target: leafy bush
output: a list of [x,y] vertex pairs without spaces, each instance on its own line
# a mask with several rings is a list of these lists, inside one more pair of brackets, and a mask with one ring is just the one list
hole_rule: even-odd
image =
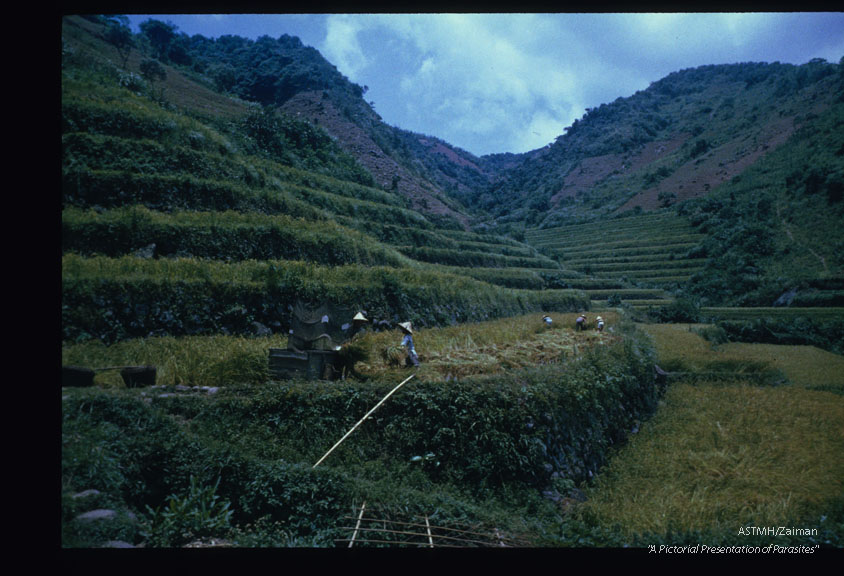
[[683,297],[675,299],[671,304],[649,311],[649,316],[658,322],[677,323],[693,323],[698,322],[700,315],[700,306],[698,302],[692,299]]
[[719,321],[717,325],[731,341],[802,345],[811,345],[840,354],[844,352],[844,322],[837,320],[829,320],[815,321],[808,317],[799,317],[791,319],[782,319],[760,318],[750,321]]
[[220,482],[219,477],[215,484],[203,486],[197,477],[191,475],[189,490],[184,496],[170,495],[165,506],[153,508],[148,506],[147,511],[150,516],[150,525],[147,541],[149,545],[159,547],[179,546],[193,539],[209,536],[221,536],[230,528],[231,511],[229,502],[222,499],[215,493]]
[[269,261],[228,264],[184,259],[171,261],[162,260],[85,258],[68,255],[63,258],[62,305],[63,340],[101,339],[106,342],[153,335],[211,334],[216,333],[249,334],[254,332],[254,322],[285,330],[289,327],[289,308],[299,300],[326,301],[352,308],[369,310],[369,317],[394,324],[409,319],[422,327],[492,319],[539,311],[571,311],[588,307],[587,296],[581,292],[560,290],[522,291],[501,288],[456,275],[419,270],[349,266],[325,268],[302,262]]

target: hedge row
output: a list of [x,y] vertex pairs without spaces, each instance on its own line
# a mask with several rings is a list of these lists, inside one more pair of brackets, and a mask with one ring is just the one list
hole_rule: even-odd
[[799,316],[790,319],[782,318],[759,318],[754,320],[740,321],[736,320],[726,321],[719,321],[716,325],[725,331],[728,339],[732,341],[768,343],[788,345],[804,345],[815,346],[839,354],[844,354],[844,319],[813,319],[807,316]]
[[508,256],[487,252],[473,251],[457,249],[446,249],[410,246],[394,246],[397,250],[409,257],[420,261],[460,267],[478,267],[501,268],[513,267],[520,268],[535,268],[558,269],[559,265],[555,261],[542,257],[530,257]]
[[134,101],[132,108],[116,106],[109,106],[97,103],[74,101],[63,98],[61,110],[61,130],[63,134],[82,132],[124,138],[147,139],[167,142],[172,145],[178,145],[219,154],[226,154],[228,150],[227,143],[217,134],[209,130],[206,126],[183,115],[170,114],[162,111],[143,108]]
[[270,188],[258,184],[231,180],[223,181],[199,178],[185,173],[163,175],[142,173],[131,170],[66,170],[62,176],[62,196],[64,204],[85,207],[91,206],[116,207],[134,204],[142,204],[154,209],[165,210],[175,209],[257,211],[273,214],[281,213],[311,219],[326,219],[328,212],[366,220],[387,221],[411,226],[430,227],[430,223],[419,213],[401,207],[354,199],[296,185],[276,185]]
[[93,258],[85,259],[68,255],[63,258],[62,305],[62,335],[65,340],[101,339],[106,342],[152,335],[216,334],[254,334],[256,322],[277,331],[289,328],[289,310],[297,300],[326,301],[356,309],[366,309],[370,319],[391,324],[409,320],[420,326],[434,326],[486,320],[540,311],[572,311],[588,308],[588,300],[582,292],[559,290],[528,291],[505,289],[464,277],[421,270],[351,266],[325,268],[302,262],[246,262],[242,266],[212,262]]
[[559,258],[576,260],[594,257],[599,258],[610,256],[631,256],[664,254],[666,258],[673,254],[676,256],[685,254],[689,250],[698,246],[695,242],[687,244],[679,244],[670,246],[652,245],[647,245],[639,244],[638,247],[624,248],[611,248],[605,247],[595,248],[590,245],[587,248],[575,250],[559,250],[555,248],[548,248],[544,250],[547,253]]
[[337,265],[353,263],[396,266],[408,265],[408,259],[397,252],[354,230],[350,230],[330,222],[311,222],[282,215],[275,216],[247,215],[232,212],[218,213],[185,213],[169,215],[136,207],[99,214],[69,209],[62,211],[62,247],[64,251],[112,256],[122,256],[154,244],[154,257],[191,256],[221,260],[306,260],[322,264]]
[[[116,137],[76,133],[70,133],[62,136],[63,161],[62,166],[64,171],[113,171],[162,175],[189,174],[198,179],[221,181],[254,187],[304,189],[312,195],[380,204],[402,210],[407,204],[403,198],[395,194],[378,189],[284,166],[260,158],[243,156],[225,152],[215,153],[183,146],[173,146],[150,140],[130,140]],[[319,197],[325,203],[329,199]]]
[[181,209],[208,211],[223,211],[260,212],[268,214],[282,214],[314,220],[327,220],[329,216],[323,211],[310,205],[288,192],[264,188],[254,189],[242,183],[230,181],[224,182],[199,178],[188,174],[168,175],[146,174],[129,171],[64,171],[62,175],[62,204],[74,206],[114,208],[131,205],[143,205],[151,209],[166,211]]
[[[680,272],[690,268],[697,270],[703,269],[705,260],[701,259],[668,259],[655,261],[650,260],[644,261],[633,261],[617,263],[601,263],[597,262],[583,261],[583,266],[588,266],[592,272],[623,272],[636,273],[642,271],[659,271],[676,270]],[[571,261],[567,261],[568,265],[573,266],[574,265]]]
[[[492,376],[474,377],[455,383],[409,382],[361,427],[350,441],[352,449],[335,451],[323,466],[340,469],[387,456],[405,461],[418,454],[433,453],[440,464],[427,470],[433,478],[478,487],[488,487],[517,482],[540,488],[547,486],[554,475],[580,482],[599,470],[607,458],[610,447],[623,441],[637,422],[647,419],[655,409],[661,392],[653,378],[653,356],[644,342],[635,338],[600,348],[569,362]],[[259,398],[244,400],[218,411],[205,408],[200,415],[185,415],[224,429],[227,420],[272,423],[273,436],[286,439],[288,454],[315,461],[393,386],[385,383],[358,383],[353,388],[314,382],[284,381],[261,393]]]
[[585,279],[580,278],[570,270],[561,270],[534,268],[519,268],[515,267],[501,268],[469,267],[447,266],[441,265],[437,268],[445,272],[465,275],[492,284],[509,288],[533,290],[558,289],[568,289],[587,290],[593,287],[602,288],[623,287],[620,282],[612,281]]
[[338,214],[335,219],[339,223],[348,227],[357,229],[385,243],[397,246],[422,246],[430,248],[458,250],[471,246],[476,246],[486,252],[504,253],[519,255],[529,254],[533,257],[543,258],[542,254],[537,254],[533,248],[525,244],[497,236],[485,235],[468,232],[458,232],[450,230],[415,227],[410,227],[382,221],[371,221],[365,222],[346,217]]
[[[175,397],[171,403],[158,398],[150,405],[137,396],[106,394],[88,394],[64,398],[62,414],[62,469],[63,487],[72,491],[95,489],[104,494],[111,506],[119,502],[138,517],[149,518],[149,508],[167,507],[168,496],[188,494],[192,476],[205,486],[214,486],[217,481],[216,497],[231,503],[231,524],[245,527],[260,520],[283,524],[286,532],[280,545],[294,545],[298,539],[316,539],[314,544],[331,547],[342,514],[346,513],[353,496],[351,483],[340,472],[325,468],[313,470],[310,465],[258,458],[231,447],[231,433],[200,440],[170,415],[191,409],[180,405],[195,399]],[[62,502],[63,545],[68,546],[79,536],[80,526],[73,519],[73,507]],[[137,544],[145,539],[136,526],[125,539]],[[200,503],[195,501],[197,508],[185,510],[182,514],[210,515],[210,510],[199,509]],[[169,546],[178,546],[188,543],[176,536]],[[243,425],[224,420],[242,430]],[[176,519],[185,521],[176,510]],[[219,533],[206,534],[219,537]]]
[[[235,382],[232,391],[204,397],[170,394],[145,399],[138,394],[93,391],[64,395],[62,410],[62,480],[69,492],[94,488],[138,514],[165,504],[169,494],[186,494],[193,477],[206,486],[216,486],[216,497],[231,504],[231,525],[243,528],[258,522],[282,524],[291,541],[308,537],[312,545],[333,546],[333,538],[346,536],[338,530],[354,499],[373,497],[373,482],[364,478],[374,469],[383,483],[393,473],[397,483],[410,472],[407,463],[416,455],[432,454],[432,460],[416,465],[415,482],[451,484],[472,495],[509,487],[544,489],[557,477],[579,482],[593,475],[608,458],[611,447],[623,441],[634,426],[654,413],[661,391],[653,382],[651,350],[637,340],[608,345],[567,363],[458,382],[408,382],[315,470],[312,465],[364,414],[395,386],[395,382],[363,382],[350,387],[336,383],[288,381],[251,386],[241,395]],[[424,510],[438,509],[439,524],[466,513],[466,505],[433,492],[416,491],[410,504]],[[63,524],[73,522],[63,505]],[[397,502],[409,495],[394,495]]]

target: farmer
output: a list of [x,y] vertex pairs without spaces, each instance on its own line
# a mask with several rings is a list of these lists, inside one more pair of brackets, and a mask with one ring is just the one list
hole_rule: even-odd
[[367,331],[367,326],[368,320],[362,312],[358,312],[353,318],[351,326],[349,330],[347,339],[339,349],[335,363],[335,369],[345,381],[347,374],[359,380],[364,381],[369,378],[355,370],[355,362],[365,360],[367,355],[361,348],[359,339],[364,336]]
[[604,325],[604,321],[601,316],[597,316],[596,320],[597,322],[597,331],[601,332],[602,330],[603,332]]
[[552,320],[548,315],[544,315],[542,319],[546,326],[550,327],[552,323]]
[[349,339],[355,338],[356,336],[363,335],[367,332],[368,328],[366,325],[369,321],[365,316],[363,312],[358,312],[353,318],[351,328],[349,334]]
[[576,320],[576,330],[581,331],[585,329],[586,319],[586,318],[585,314],[581,314]]
[[411,322],[406,322],[398,324],[404,334],[400,346],[408,349],[408,356],[407,361],[415,367],[419,367],[419,361],[414,345],[412,336],[413,332]]

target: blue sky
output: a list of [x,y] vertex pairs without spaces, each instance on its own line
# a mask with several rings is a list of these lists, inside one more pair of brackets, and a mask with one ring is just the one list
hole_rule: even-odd
[[844,13],[753,13],[493,14],[236,14],[128,15],[135,32],[138,24],[151,17],[173,23],[181,32],[215,38],[226,33],[253,39],[266,35],[276,38],[284,34],[298,36],[304,44],[314,47],[352,81],[369,89],[365,96],[387,124],[437,137],[477,155],[502,152],[523,153],[549,144],[588,109],[628,96],[675,71],[704,65],[745,62],[776,62],[802,64],[819,57],[837,64],[844,54]]

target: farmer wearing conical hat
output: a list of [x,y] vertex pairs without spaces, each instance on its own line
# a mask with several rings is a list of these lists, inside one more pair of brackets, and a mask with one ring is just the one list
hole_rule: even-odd
[[597,331],[603,331],[604,325],[604,321],[601,316],[597,316],[596,320],[597,324]]
[[408,357],[407,362],[416,367],[419,366],[418,356],[415,350],[412,334],[413,334],[412,326],[410,322],[405,322],[398,324],[404,334],[403,338],[400,345],[408,350]]
[[363,312],[359,312],[352,318],[352,324],[351,328],[349,332],[349,340],[359,335],[365,334],[367,330],[367,326],[366,325],[369,321],[365,316]]
[[581,331],[585,329],[586,319],[586,315],[582,313],[576,320],[576,330]]
[[368,355],[360,340],[367,331],[367,325],[368,321],[363,312],[359,312],[352,318],[352,325],[348,333],[348,337],[338,351],[335,368],[342,376],[344,380],[347,374],[361,380],[367,380],[368,378],[355,370],[355,363],[359,361],[365,361]]

